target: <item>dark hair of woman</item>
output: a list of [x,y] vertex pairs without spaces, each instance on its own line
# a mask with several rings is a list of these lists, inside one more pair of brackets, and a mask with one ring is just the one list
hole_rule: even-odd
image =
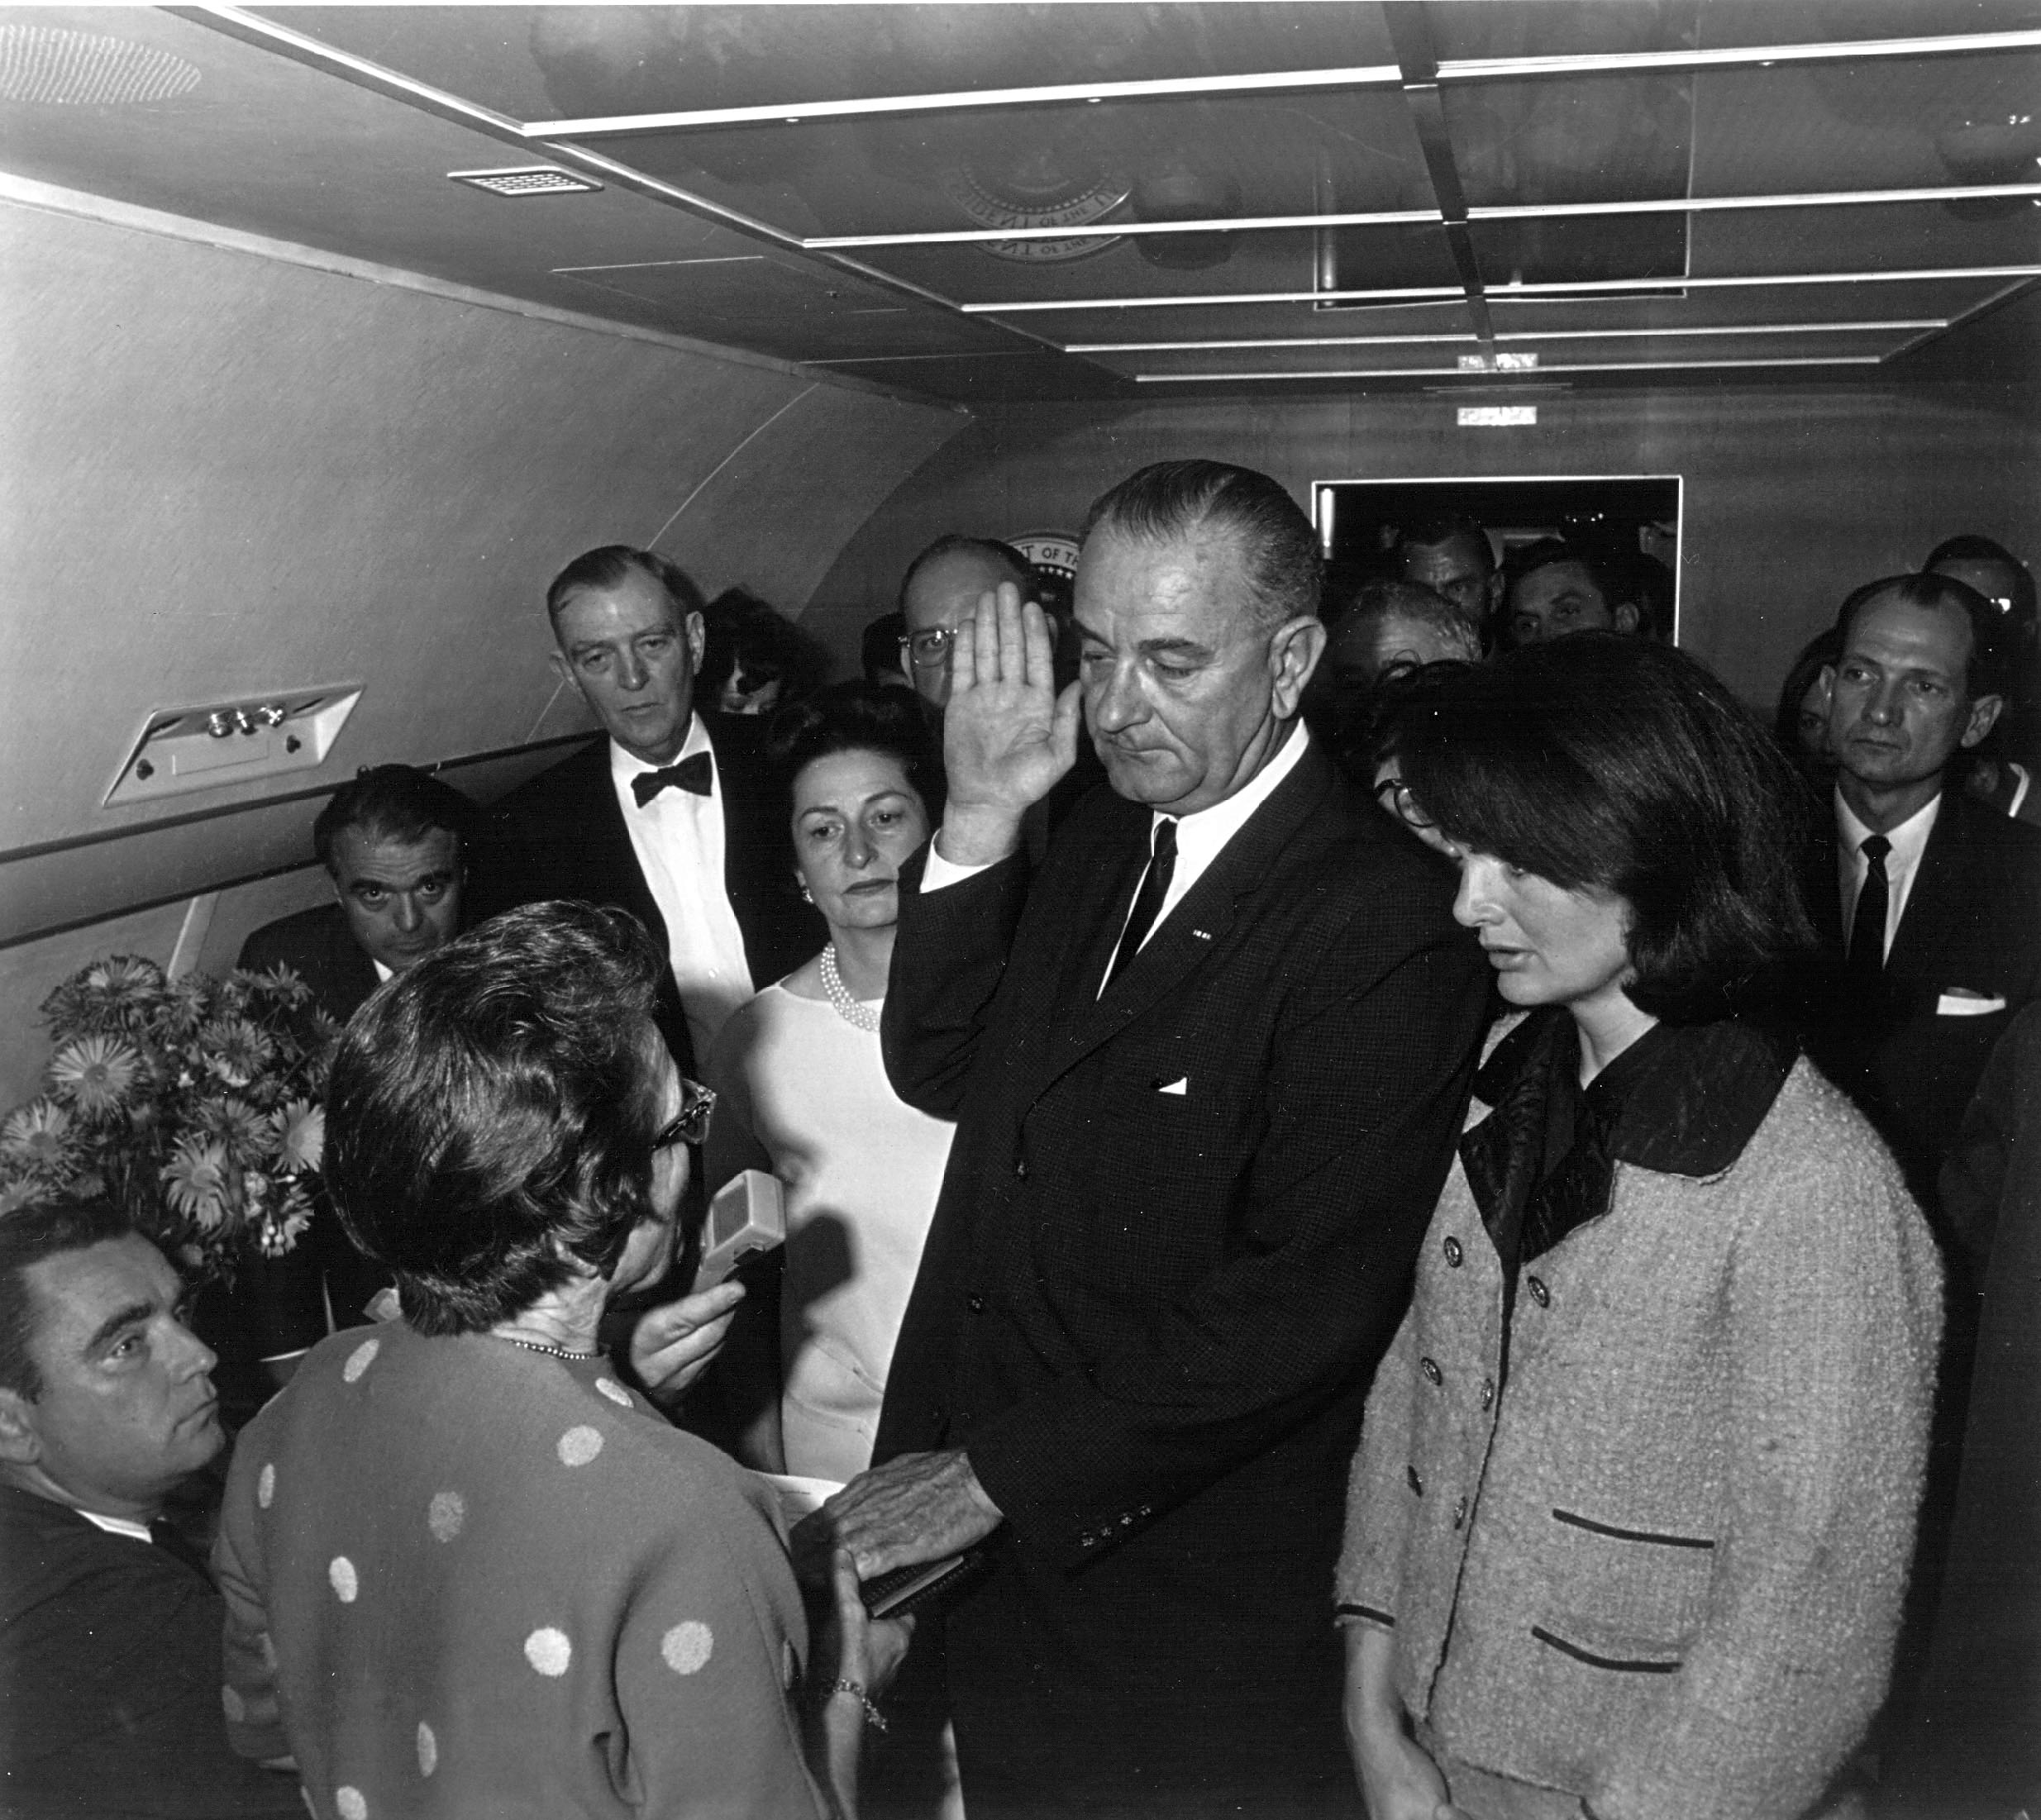
[[1624,989],[1635,1004],[1667,1022],[1700,1022],[1734,1008],[1757,1008],[1776,988],[1781,965],[1813,942],[1795,870],[1804,841],[1804,792],[1770,734],[1706,669],[1676,650],[1620,634],[1584,633],[1517,650],[1489,663],[1432,679],[1399,713],[1394,745],[1402,779],[1423,812],[1452,841],[1572,890],[1595,889],[1619,895],[1631,908],[1628,947],[1636,973]]
[[1841,654],[1842,636],[1833,627],[1815,636],[1799,653],[1781,686],[1774,716],[1774,734],[1783,750],[1795,760],[1801,750],[1799,734],[1799,718],[1802,701],[1823,670],[1834,664]]
[[427,1335],[480,1331],[511,1317],[572,1274],[561,1249],[606,1275],[614,1269],[632,1228],[646,1216],[657,1105],[649,1023],[663,960],[635,918],[579,903],[550,903],[513,910],[432,954],[371,997],[348,1026],[335,1055],[329,1086],[324,1178],[345,1227],[362,1249],[394,1273],[408,1322]]
[[868,750],[894,755],[928,811],[932,826],[940,819],[943,787],[938,754],[918,698],[904,689],[870,684],[861,679],[837,683],[782,711],[771,722],[768,747],[787,792],[804,767],[819,759],[844,751]]

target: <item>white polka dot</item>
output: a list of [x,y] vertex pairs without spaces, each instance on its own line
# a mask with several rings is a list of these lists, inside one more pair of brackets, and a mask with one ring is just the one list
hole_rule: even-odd
[[421,1775],[428,1777],[433,1774],[438,1760],[438,1748],[435,1735],[429,1724],[421,1722],[417,1729],[417,1754]]
[[465,1523],[465,1500],[458,1491],[446,1490],[436,1494],[430,1501],[427,1515],[428,1528],[435,1539],[443,1543],[450,1541],[459,1535]]
[[354,1565],[346,1556],[336,1556],[329,1565],[328,1577],[334,1591],[342,1603],[352,1603],[356,1598],[359,1589],[358,1578]]
[[686,1621],[669,1629],[661,1638],[660,1652],[667,1665],[677,1674],[688,1676],[699,1671],[708,1661],[713,1648],[713,1634],[708,1626],[698,1621]]
[[569,1429],[557,1443],[557,1452],[562,1463],[570,1467],[578,1467],[592,1460],[601,1452],[603,1444],[603,1434],[593,1426],[582,1425]]
[[274,1499],[276,1476],[274,1463],[265,1463],[260,1470],[258,1478],[256,1496],[259,1507],[266,1509],[269,1508]]
[[246,1702],[237,1690],[231,1685],[223,1685],[222,1690],[222,1707],[226,1718],[230,1723],[238,1724],[246,1721],[247,1712]]
[[336,1808],[342,1820],[366,1820],[369,1810],[365,1798],[360,1790],[351,1786],[343,1785],[336,1790]]
[[550,1627],[534,1631],[524,1641],[524,1654],[533,1669],[545,1676],[557,1677],[565,1674],[571,1663],[572,1651],[571,1641],[563,1632]]
[[605,1377],[597,1379],[594,1387],[598,1393],[618,1405],[627,1408],[632,1407],[631,1395],[627,1389],[613,1379]]
[[374,1360],[379,1351],[381,1343],[379,1338],[371,1337],[363,1342],[349,1356],[343,1367],[342,1377],[346,1383],[352,1384],[359,1380]]

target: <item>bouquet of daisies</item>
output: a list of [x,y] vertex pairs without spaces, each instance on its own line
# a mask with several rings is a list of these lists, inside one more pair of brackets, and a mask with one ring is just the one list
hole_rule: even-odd
[[41,1008],[55,1046],[41,1093],[0,1123],[0,1215],[35,1198],[106,1194],[123,1206],[138,1226],[197,1275],[231,1279],[237,1260],[249,1252],[278,1257],[294,1248],[311,1220],[324,1133],[323,1094],[327,1065],[339,1027],[313,1003],[309,989],[289,969],[169,979],[151,960],[119,955],[88,965],[55,989]]

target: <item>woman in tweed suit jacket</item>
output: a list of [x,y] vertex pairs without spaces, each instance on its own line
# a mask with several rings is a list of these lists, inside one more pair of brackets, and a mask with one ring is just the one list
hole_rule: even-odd
[[1348,1737],[1373,1819],[1790,1820],[1816,1804],[1881,1702],[1906,1575],[1940,1314],[1934,1246],[1891,1160],[1856,1112],[1753,1008],[1808,933],[1793,882],[1792,784],[1767,736],[1697,664],[1643,641],[1586,635],[1525,650],[1439,684],[1407,713],[1398,744],[1399,805],[1461,868],[1456,916],[1476,931],[1515,1008],[1482,1066],[1459,1155],[1420,1256],[1414,1303],[1377,1375],[1354,1468],[1338,1595],[1348,1645]]

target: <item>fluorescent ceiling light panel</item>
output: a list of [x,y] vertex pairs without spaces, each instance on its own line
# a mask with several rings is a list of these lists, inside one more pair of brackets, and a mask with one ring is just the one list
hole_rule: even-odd
[[532,195],[598,192],[605,187],[600,183],[551,164],[447,173],[452,180],[503,197],[516,198]]

